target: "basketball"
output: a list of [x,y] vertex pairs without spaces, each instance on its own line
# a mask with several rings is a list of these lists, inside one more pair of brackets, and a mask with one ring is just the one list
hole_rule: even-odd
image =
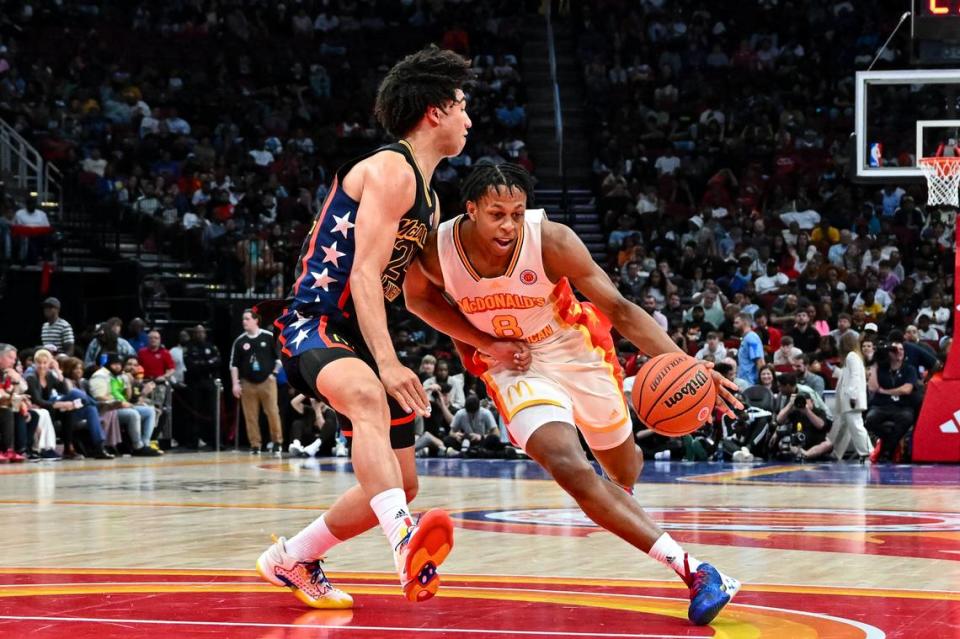
[[703,363],[683,353],[667,353],[652,358],[638,371],[632,393],[633,406],[637,414],[649,428],[660,434],[671,437],[677,437],[691,433],[703,426],[710,418],[715,403],[717,391],[709,370]]

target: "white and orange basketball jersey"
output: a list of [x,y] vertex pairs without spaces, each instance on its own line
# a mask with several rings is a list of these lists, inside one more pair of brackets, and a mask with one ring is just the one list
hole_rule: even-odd
[[618,446],[631,431],[631,424],[622,391],[622,375],[612,341],[609,321],[589,303],[581,303],[575,297],[566,278],[554,283],[545,274],[542,257],[541,225],[545,217],[544,210],[526,210],[513,255],[503,276],[482,278],[472,265],[461,240],[461,226],[466,218],[461,216],[440,225],[438,232],[438,252],[445,290],[471,324],[483,332],[502,339],[527,341],[532,353],[531,369],[518,373],[477,352],[467,367],[483,379],[515,442],[522,447],[535,429],[551,420],[577,424],[593,449],[602,450]]

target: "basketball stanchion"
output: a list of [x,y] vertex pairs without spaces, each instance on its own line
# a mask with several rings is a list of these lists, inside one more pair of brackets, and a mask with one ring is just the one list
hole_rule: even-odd
[[[956,398],[960,397],[960,343],[953,339],[950,347],[943,370],[932,377],[927,385],[923,403],[914,430],[912,452],[912,461],[947,462],[960,462],[960,403]],[[918,165],[922,168],[928,184],[928,206],[944,205],[956,208],[960,198],[960,157],[926,157],[919,160]],[[953,312],[954,328],[960,321],[960,253],[955,252]],[[960,226],[956,226],[955,247],[960,244]]]

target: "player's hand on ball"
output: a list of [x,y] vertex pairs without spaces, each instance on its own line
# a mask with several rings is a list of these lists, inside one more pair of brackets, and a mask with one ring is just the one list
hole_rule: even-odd
[[703,365],[709,369],[715,386],[717,390],[716,407],[728,417],[735,418],[734,409],[740,410],[743,409],[743,405],[733,394],[739,391],[739,387],[733,382],[714,370],[712,362],[703,362]]
[[525,371],[529,369],[532,359],[529,347],[526,343],[518,341],[497,341],[492,343],[485,351],[489,355],[508,368],[519,371]]

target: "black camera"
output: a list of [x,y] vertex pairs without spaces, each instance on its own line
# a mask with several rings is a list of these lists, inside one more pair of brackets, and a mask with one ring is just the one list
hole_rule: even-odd
[[807,395],[799,394],[794,401],[794,406],[798,409],[802,410],[806,408],[807,400]]
[[778,425],[776,430],[777,440],[777,444],[776,457],[782,461],[795,461],[799,457],[792,451],[793,447],[804,448],[806,438],[804,432],[796,427],[800,420],[794,419],[796,415],[791,415],[790,420],[786,423]]

